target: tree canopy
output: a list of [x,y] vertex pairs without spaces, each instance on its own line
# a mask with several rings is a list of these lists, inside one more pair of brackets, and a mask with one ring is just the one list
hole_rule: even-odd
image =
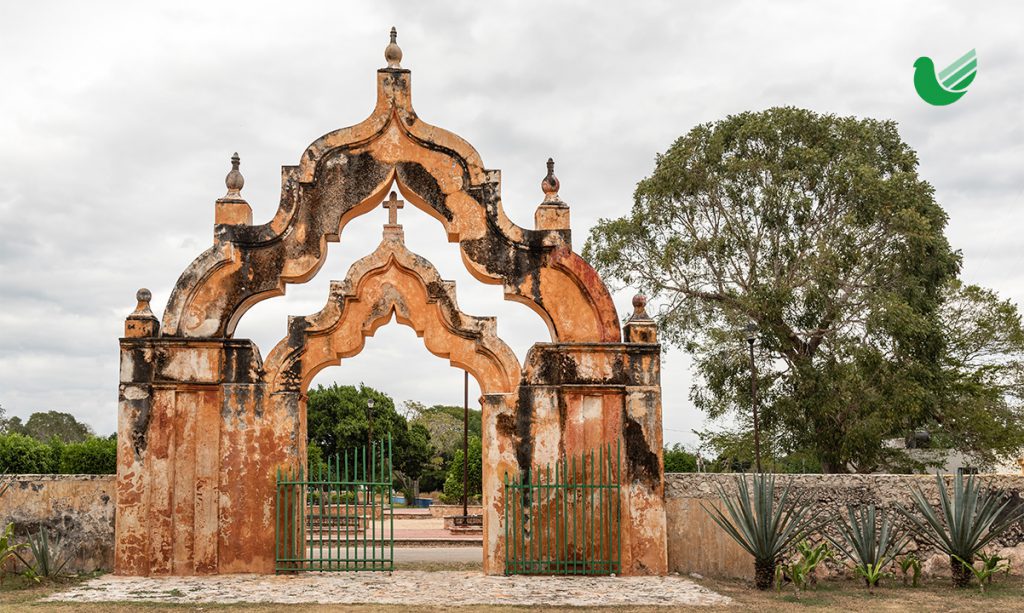
[[[638,183],[630,215],[598,222],[583,252],[606,278],[638,288],[666,305],[658,317],[664,340],[692,354],[699,379],[690,396],[712,418],[731,416],[738,429],[715,433],[717,444],[748,443],[750,428],[750,366],[743,329],[750,321],[757,325],[756,360],[762,426],[775,454],[810,452],[826,472],[869,471],[908,460],[904,451],[884,443],[925,425],[939,431],[953,447],[976,454],[1001,455],[1018,450],[1024,440],[1018,429],[1004,427],[1022,412],[1012,393],[1012,367],[996,374],[960,341],[962,335],[997,352],[1016,352],[1020,324],[1015,307],[986,292],[955,287],[961,259],[943,235],[947,216],[934,198],[933,188],[917,175],[917,154],[901,140],[894,122],[824,115],[793,107],[744,113],[695,127],[657,158],[654,173]],[[952,310],[952,291],[974,308]],[[1004,325],[992,329],[992,317]]]
[[6,420],[4,430],[8,432],[22,434],[43,441],[49,441],[53,436],[66,443],[82,442],[94,436],[91,426],[80,422],[70,413],[51,410],[46,412],[34,412],[24,424],[19,417],[13,417]]
[[411,478],[416,479],[430,458],[429,433],[422,425],[409,425],[406,418],[396,412],[393,400],[385,394],[367,386],[334,385],[328,387],[320,386],[308,392],[307,413],[307,435],[309,443],[318,447],[321,457],[332,456],[349,449],[366,446],[370,435],[370,416],[368,412],[367,401],[372,398],[374,402],[372,421],[373,438],[379,441],[390,433],[392,441],[392,457],[394,469],[399,470]]

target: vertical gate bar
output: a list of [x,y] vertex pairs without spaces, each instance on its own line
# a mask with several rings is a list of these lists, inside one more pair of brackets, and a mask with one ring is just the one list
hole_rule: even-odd
[[[370,549],[371,557],[370,568],[377,569],[377,485],[369,485],[370,489],[370,527],[372,536],[370,542]],[[370,441],[370,484],[377,482],[377,441]]]
[[289,483],[286,490],[287,501],[286,523],[290,525],[287,528],[288,548],[289,567],[293,567],[295,558],[294,551],[294,520],[295,522],[294,497],[293,492],[294,486],[290,483],[295,480],[293,470],[289,467]]
[[536,517],[537,525],[538,550],[537,559],[537,572],[543,572],[544,568],[544,524],[543,503],[545,490],[544,485],[543,472],[539,467],[536,469],[537,477],[538,492],[537,501],[537,513]]
[[290,565],[294,569],[297,564],[296,545],[296,510],[295,487],[296,471],[292,470],[291,482],[288,489],[289,505],[288,515],[290,520],[291,528],[289,532],[289,538],[290,542],[289,549],[289,556],[292,561]]
[[560,528],[561,524],[560,503],[560,462],[557,458],[555,462],[554,481],[554,488],[553,492],[554,496],[553,503],[554,512],[553,517],[554,522],[555,538],[552,564],[553,562],[553,571],[557,574],[559,566],[561,549]]
[[577,522],[577,516],[578,506],[576,496],[576,457],[573,455],[571,468],[572,482],[572,496],[571,501],[573,509],[572,514],[572,525],[573,523],[572,535],[573,545],[572,543],[573,552],[571,570],[575,573],[577,559],[576,550],[578,541]]
[[[345,449],[344,454],[345,470],[344,474],[341,474],[341,467],[338,467],[339,477],[342,477],[341,481],[344,485],[345,494],[343,499],[338,499],[338,514],[341,515],[342,511],[342,503],[344,503],[344,517],[339,517],[337,521],[345,523],[345,554],[343,558],[345,561],[345,570],[348,570],[348,559],[351,557],[348,552],[349,548],[348,519],[349,514],[348,503],[348,488],[351,487],[348,477],[348,449]],[[338,567],[341,568],[341,552],[339,551]],[[341,550],[341,540],[339,537],[338,542],[338,549]]]
[[307,495],[306,481],[309,477],[306,473],[306,467],[300,464],[299,506],[300,512],[300,533],[299,537],[300,541],[300,556],[302,560],[302,569],[308,569],[308,554],[306,536],[306,501]]
[[280,559],[279,543],[280,527],[280,507],[279,503],[280,497],[280,467],[277,467],[275,474],[275,558],[275,572],[279,571]]
[[[602,487],[599,491],[598,509],[600,529],[599,532],[599,547],[600,557],[605,563],[607,567],[607,561],[609,557],[605,550],[605,538],[606,520],[604,512],[605,489]],[[599,479],[602,484],[606,484],[605,473],[605,467],[604,444],[599,447],[598,459],[599,465]]]
[[[617,486],[616,493],[616,516],[617,550],[616,571],[621,572],[622,553],[621,532],[622,528],[621,521],[621,492]],[[616,482],[621,488],[621,461],[620,457],[621,453],[620,442],[617,438],[616,445]]]
[[558,565],[560,574],[565,574],[566,562],[568,560],[569,542],[569,523],[568,500],[565,495],[565,484],[568,480],[568,458],[564,457],[560,457],[557,462],[562,468],[562,479],[558,484],[558,496],[560,499],[560,505],[562,509],[562,549],[559,553]]
[[[369,450],[365,444],[362,448],[362,461],[359,466],[362,471],[362,477],[358,483],[362,489],[362,517],[367,518],[367,469],[368,465],[367,460],[367,453]],[[367,568],[367,531],[364,527],[360,540],[362,543],[362,557],[359,561],[358,568],[361,570]]]
[[[335,524],[333,520],[334,510],[332,506],[334,486],[332,476],[332,458],[328,454],[326,463],[327,474],[324,480],[327,484],[327,503],[321,517],[322,522],[326,521],[328,525],[328,536],[326,564],[328,570],[333,570],[333,550],[332,546],[335,540],[331,538],[335,528]],[[322,473],[323,464],[321,464],[321,471]],[[321,554],[322,559],[324,554]]]
[[517,490],[516,495],[518,511],[517,516],[518,522],[517,537],[519,541],[519,549],[517,559],[517,568],[519,572],[525,572],[525,550],[526,546],[525,537],[525,516],[523,508],[525,500],[524,478],[522,472],[517,478]]
[[540,542],[541,534],[539,529],[539,513],[540,501],[538,483],[538,476],[539,470],[531,469],[530,481],[531,489],[531,503],[533,507],[530,518],[531,522],[530,537],[531,535],[531,546],[533,551],[532,558],[532,571],[535,575],[539,570]]
[[[317,516],[316,543],[317,551],[316,562],[319,570],[323,572],[323,558],[324,520],[323,516],[324,512],[324,490],[322,468],[322,464],[317,464],[316,490],[317,494]],[[312,471],[308,469],[308,473],[309,471],[312,477]]]
[[591,523],[590,554],[591,564],[594,565],[596,560],[601,559],[595,553],[594,545],[595,541],[595,512],[594,501],[595,487],[599,486],[595,480],[594,452],[591,448],[590,455],[590,466],[591,470],[590,479],[589,502],[591,518]]
[[311,569],[313,565],[313,555],[310,538],[315,534],[312,528],[313,516],[312,498],[310,492],[310,485],[312,481],[312,476],[309,472],[309,468],[307,464],[306,469],[306,478],[309,483],[304,487],[303,504],[304,512],[308,510],[304,524],[303,547],[303,556],[309,560],[307,566]]
[[582,574],[589,574],[588,561],[588,549],[587,526],[588,522],[587,497],[588,486],[587,477],[587,460],[586,451],[581,452],[581,486],[579,491],[581,500],[580,501],[582,509],[581,518],[581,535],[583,543],[582,548],[583,563],[580,570]]
[[389,516],[390,528],[389,532],[390,538],[390,570],[394,570],[394,523],[392,499],[393,469],[392,442],[391,436],[389,432],[388,439],[388,494]]
[[544,469],[544,481],[545,485],[544,490],[543,505],[545,506],[544,523],[544,555],[542,559],[545,572],[551,573],[551,471],[551,466],[549,463]]

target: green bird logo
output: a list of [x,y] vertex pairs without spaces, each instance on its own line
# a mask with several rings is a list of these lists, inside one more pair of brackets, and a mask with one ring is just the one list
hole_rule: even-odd
[[935,106],[945,106],[957,101],[966,93],[968,87],[973,81],[977,73],[977,64],[976,51],[972,49],[960,58],[937,73],[932,59],[928,57],[920,57],[915,62],[914,84],[917,92],[924,101]]

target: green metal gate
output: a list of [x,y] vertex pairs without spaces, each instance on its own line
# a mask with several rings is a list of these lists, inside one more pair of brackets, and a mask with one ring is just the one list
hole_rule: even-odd
[[348,450],[329,459],[312,474],[301,466],[295,471],[278,471],[276,493],[276,525],[275,570],[279,572],[320,571],[393,570],[393,541],[391,436],[384,440],[372,443],[369,449],[365,447]]
[[505,574],[585,575],[619,574],[621,565],[621,518],[619,446],[617,442],[613,454],[611,445],[600,447],[596,454],[592,451],[570,459],[564,458],[552,467],[535,468],[511,479],[506,472],[504,486],[505,554]]

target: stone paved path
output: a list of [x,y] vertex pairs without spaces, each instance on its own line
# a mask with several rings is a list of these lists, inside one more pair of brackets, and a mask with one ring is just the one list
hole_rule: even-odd
[[250,575],[144,578],[107,575],[88,581],[73,589],[52,595],[46,601],[103,602],[118,601],[200,603],[288,603],[438,605],[451,606],[488,604],[570,606],[660,605],[669,606],[728,604],[730,599],[680,577],[513,577],[489,576],[476,572],[436,571],[396,571],[391,575],[370,572],[284,576]]

